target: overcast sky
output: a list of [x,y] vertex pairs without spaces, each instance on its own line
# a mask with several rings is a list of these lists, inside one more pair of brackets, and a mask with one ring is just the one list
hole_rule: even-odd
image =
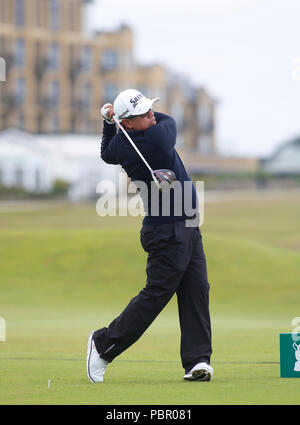
[[94,30],[114,29],[122,23],[130,25],[135,33],[135,58],[140,63],[160,62],[174,72],[184,74],[195,85],[205,86],[218,101],[217,114],[217,140],[220,151],[227,154],[259,156],[267,156],[281,143],[300,134],[300,0],[152,0],[148,1],[134,0],[94,0],[94,4],[88,7],[86,16],[89,29]]

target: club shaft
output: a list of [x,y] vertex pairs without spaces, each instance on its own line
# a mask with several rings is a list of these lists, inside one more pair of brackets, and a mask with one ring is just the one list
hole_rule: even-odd
[[118,126],[124,134],[133,147],[136,151],[144,163],[150,171],[153,178],[156,183],[158,183],[158,182],[151,167],[150,166],[143,156],[134,143],[125,129],[121,124],[119,120],[115,117],[114,116],[114,120]]

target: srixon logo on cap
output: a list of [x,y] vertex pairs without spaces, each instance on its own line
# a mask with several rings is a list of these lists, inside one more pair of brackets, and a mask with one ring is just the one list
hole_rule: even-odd
[[143,95],[142,94],[138,94],[138,95],[131,99],[130,98],[130,103],[134,104],[133,105],[133,109],[134,108],[136,107],[139,100],[139,99],[143,97]]

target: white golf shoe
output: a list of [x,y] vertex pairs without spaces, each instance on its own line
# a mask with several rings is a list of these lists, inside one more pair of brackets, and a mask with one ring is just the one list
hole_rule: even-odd
[[108,362],[100,357],[96,349],[95,344],[92,338],[93,338],[94,331],[91,331],[88,339],[87,358],[87,374],[90,381],[94,383],[98,383],[103,382],[103,379]]
[[211,366],[204,362],[200,362],[191,369],[188,373],[184,375],[184,379],[190,381],[210,381],[213,375],[213,369]]

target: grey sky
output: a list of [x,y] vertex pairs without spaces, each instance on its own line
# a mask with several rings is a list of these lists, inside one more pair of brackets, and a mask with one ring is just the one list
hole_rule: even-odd
[[204,85],[218,101],[217,118],[217,138],[220,151],[227,154],[265,156],[271,153],[281,143],[300,134],[300,0],[153,0],[146,2],[139,0],[95,0],[93,5],[87,8],[87,21],[90,29],[112,29],[123,23],[127,23],[133,28],[135,35],[135,57],[141,63],[160,62],[176,73],[181,73],[190,78],[194,85]]

